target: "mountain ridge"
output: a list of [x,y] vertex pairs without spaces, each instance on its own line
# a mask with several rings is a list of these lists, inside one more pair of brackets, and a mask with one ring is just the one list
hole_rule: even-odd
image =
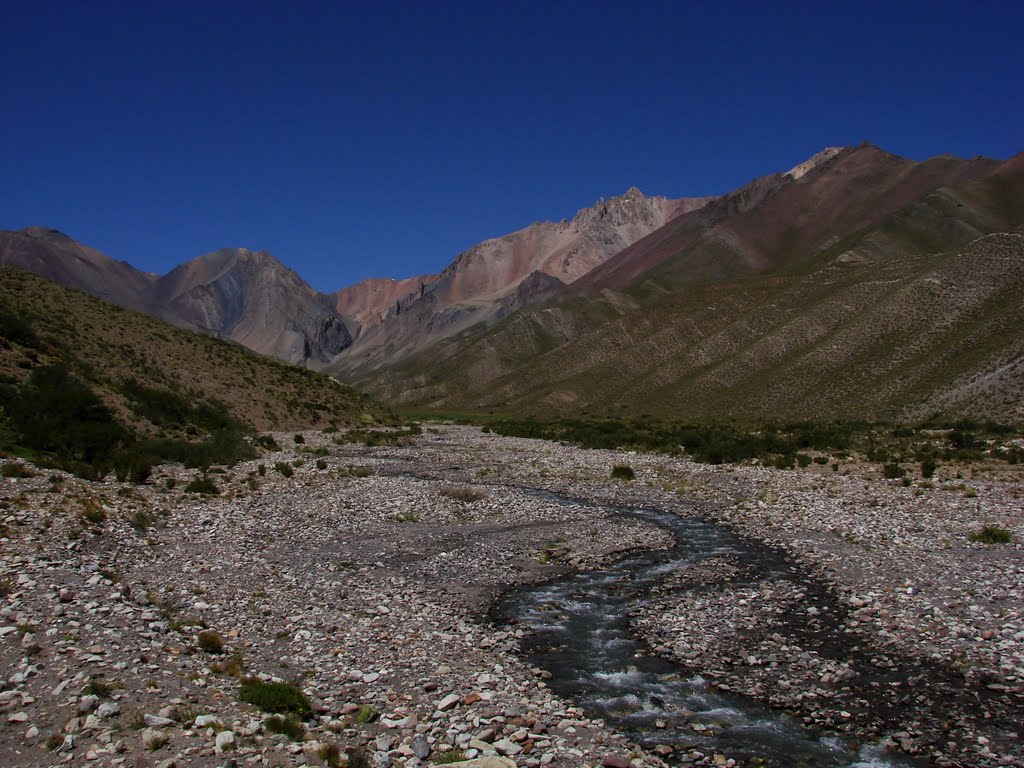
[[[988,248],[987,235],[1024,228],[1024,153],[1005,160],[940,156],[916,163],[866,143],[855,147],[828,147],[783,173],[768,174],[718,198],[649,198],[635,187],[557,222],[539,222],[464,250],[442,272],[396,280],[370,278],[330,294],[320,294],[266,252],[226,248],[193,259],[161,277],[141,272],[46,229],[0,234],[0,261],[34,261],[53,278],[95,286],[94,272],[111,271],[107,294],[133,293],[124,300],[184,325],[205,327],[261,352],[325,370],[392,402],[435,408],[631,410],[630,397],[642,391],[654,410],[694,405],[678,396],[678,388],[692,379],[695,394],[714,380],[708,401],[721,413],[747,407],[722,393],[753,398],[756,393],[700,373],[709,363],[739,380],[762,365],[778,365],[781,358],[754,354],[752,346],[778,343],[805,356],[834,320],[814,316],[814,304],[793,303],[797,295],[832,301],[816,282],[858,295],[881,287],[871,276],[890,271],[894,285],[911,281],[911,266],[926,257],[942,260],[962,248]],[[708,308],[720,305],[746,318],[747,327],[721,326]],[[927,292],[903,286],[928,320],[942,309],[920,298]],[[878,347],[879,359],[872,363],[867,345],[859,364],[885,367],[891,350]],[[949,367],[932,394],[947,392],[951,377],[970,373]],[[1001,378],[978,372],[981,379],[956,391],[969,393]],[[720,355],[748,347],[738,368]],[[777,327],[779,306],[801,321]],[[885,413],[905,412],[911,405],[894,398]],[[1000,246],[1012,255],[1019,244],[1012,237]],[[964,401],[950,394],[943,402],[962,409]],[[981,293],[999,294],[991,276]],[[1013,282],[1018,262],[1008,257]],[[716,338],[717,349],[696,341]],[[689,327],[690,342],[677,329]]]

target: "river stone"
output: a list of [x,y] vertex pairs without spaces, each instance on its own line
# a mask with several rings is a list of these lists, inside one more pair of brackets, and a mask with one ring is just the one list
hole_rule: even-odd
[[233,750],[235,746],[235,736],[233,732],[234,731],[226,730],[217,734],[215,741],[216,750],[219,752],[224,752]]
[[412,749],[414,754],[421,759],[426,759],[430,753],[430,747],[424,735],[419,733],[412,741]]
[[461,701],[461,697],[455,694],[449,694],[440,700],[437,705],[437,709],[443,712],[453,708],[457,704]]
[[516,763],[508,758],[493,756],[487,756],[448,764],[452,766],[466,768],[516,768]]

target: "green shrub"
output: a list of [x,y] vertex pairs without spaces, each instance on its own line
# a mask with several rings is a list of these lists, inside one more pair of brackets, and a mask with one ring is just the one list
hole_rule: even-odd
[[1013,542],[1013,536],[1010,531],[996,526],[985,526],[977,532],[970,533],[968,537],[970,541],[986,544],[1004,544]]
[[795,454],[781,454],[774,457],[771,461],[771,466],[778,469],[792,469],[796,460]]
[[328,464],[326,460],[322,459],[318,459],[316,462],[316,466],[318,470],[323,470],[327,468]]
[[924,458],[920,463],[920,470],[922,478],[932,478],[937,467],[937,464],[934,458]]
[[816,464],[824,466],[829,463],[829,458],[826,456],[819,456],[814,457],[813,461]]
[[205,475],[201,475],[194,478],[184,487],[184,491],[188,493],[194,493],[206,495],[219,495],[219,490],[213,480]]
[[358,747],[354,747],[346,749],[346,768],[372,768],[372,764],[370,760],[369,754],[365,749]]
[[275,469],[282,475],[287,478],[291,478],[294,473],[292,466],[285,462],[275,462]]
[[21,313],[15,312],[0,306],[0,336],[18,345],[30,348],[40,348],[40,341],[34,329]]
[[113,691],[113,686],[98,678],[92,678],[83,689],[83,695],[94,695],[101,699],[105,699],[109,698]]
[[269,451],[280,451],[281,447],[271,434],[267,434],[256,436],[255,441],[256,445]]
[[467,759],[465,755],[461,750],[455,749],[441,753],[431,761],[436,765],[450,764],[454,763],[461,762]]
[[303,435],[299,434],[295,434],[293,438],[295,444],[304,444],[305,442]]
[[798,465],[802,468],[809,466],[812,462],[812,458],[808,455],[803,453],[797,453],[795,457]]
[[265,712],[276,714],[286,714],[291,713],[302,719],[306,718],[311,714],[312,710],[308,699],[299,687],[290,683],[283,683],[264,682],[255,678],[250,678],[243,681],[240,690],[239,699],[244,702],[252,704]]
[[224,641],[222,636],[218,632],[211,630],[203,630],[197,634],[197,644],[203,652],[218,654],[224,653]]
[[888,463],[883,466],[883,474],[886,479],[893,479],[901,478],[907,473],[898,463]]
[[306,730],[303,724],[292,714],[284,716],[280,715],[273,715],[267,718],[264,722],[264,728],[268,733],[277,734],[283,734],[293,741],[298,741],[304,737]]
[[[21,435],[21,443],[28,448],[54,455],[61,463],[80,472],[86,472],[87,466],[107,460],[115,449],[130,442],[130,436],[92,390],[73,376],[66,365],[48,365],[33,369],[27,383],[19,389],[8,412],[11,427]],[[94,478],[100,471],[96,466],[90,473]]]
[[355,721],[360,724],[366,724],[374,721],[379,717],[379,713],[375,708],[368,704],[361,704],[355,716]]
[[635,479],[635,472],[629,465],[615,465],[610,472],[611,479],[627,481],[631,481]]

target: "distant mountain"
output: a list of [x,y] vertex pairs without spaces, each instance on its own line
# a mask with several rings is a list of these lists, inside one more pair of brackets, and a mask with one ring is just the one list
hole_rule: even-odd
[[1024,230],[1024,154],[1006,161],[941,156],[917,163],[868,145],[823,150],[785,173],[767,175],[721,197],[674,200],[645,196],[637,188],[578,212],[572,220],[538,223],[469,248],[440,273],[399,280],[369,279],[326,297],[266,253],[229,248],[200,257],[161,277],[142,273],[48,229],[0,234],[0,262],[17,264],[55,280],[185,325],[209,330],[269,355],[323,369],[390,402],[436,408],[540,413],[641,414],[699,418],[910,417],[938,411],[1024,420],[1020,407],[1019,347],[1023,324],[1008,324],[1020,311],[1021,235]]
[[259,353],[315,367],[328,362],[352,342],[347,322],[333,307],[334,299],[318,293],[268,253],[236,249],[223,249],[187,262],[163,277],[141,272],[124,262],[117,261],[54,230],[32,227],[16,232],[0,232],[0,263],[21,267],[33,273],[137,311],[146,312],[179,326],[204,330],[242,344]]
[[88,246],[79,243],[58,230],[41,227],[29,227],[19,231],[0,231],[0,263],[16,266],[61,284],[75,287],[94,296],[142,311],[153,312],[154,308],[147,306],[147,293],[156,279],[155,275],[142,272],[123,261],[117,261]]
[[424,407],[524,413],[650,414],[680,418],[900,418],[928,416],[935,411],[1024,421],[1024,326],[1020,296],[1024,295],[1024,154],[1008,161],[939,157],[919,164],[866,146],[829,151],[787,173],[768,176],[674,219],[588,272],[549,302],[524,309],[483,332],[469,333],[434,344],[396,367],[353,377],[354,383],[389,400]]
[[617,253],[679,215],[702,207],[710,198],[673,199],[646,196],[635,187],[623,194],[579,211],[572,220],[534,223],[519,231],[478,244],[459,255],[442,273],[399,281],[368,280],[337,293],[337,309],[357,319],[360,327],[353,343],[327,369],[343,376],[394,365],[419,349],[477,326],[488,327],[516,310],[547,299]]
[[9,265],[0,266],[0,453],[15,450],[42,462],[90,476],[102,476],[112,468],[144,481],[147,472],[139,468],[173,459],[198,466],[230,462],[253,454],[252,433],[257,430],[285,430],[351,426],[393,421],[393,417],[377,402],[321,374],[250,352],[240,345],[192,332],[60,285]]
[[152,300],[192,326],[211,329],[255,351],[295,363],[325,363],[351,344],[352,340],[343,317],[333,309],[333,299],[313,290],[293,271],[287,268],[266,252],[255,252],[244,249],[223,249],[197,258],[178,267],[155,282],[149,292]]

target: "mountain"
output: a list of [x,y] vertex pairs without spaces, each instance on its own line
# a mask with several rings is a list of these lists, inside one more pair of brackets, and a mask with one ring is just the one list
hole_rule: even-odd
[[19,231],[0,231],[0,263],[16,266],[61,284],[75,287],[94,296],[141,311],[155,312],[155,308],[147,305],[147,293],[157,277],[140,271],[123,261],[117,261],[94,249],[79,243],[58,230],[41,227],[29,227]]
[[941,412],[1024,422],[1021,372],[1024,350],[1021,300],[1024,271],[1024,154],[1007,161],[942,157],[918,163],[866,146],[829,151],[787,173],[768,176],[674,219],[589,271],[547,303],[531,306],[486,329],[440,341],[393,368],[354,377],[352,382],[390,401],[431,408],[522,413],[648,414],[678,418],[918,418]]
[[475,326],[487,327],[521,308],[547,299],[639,239],[656,230],[680,214],[702,208],[710,198],[688,198],[673,200],[663,197],[648,197],[635,187],[618,196],[579,211],[571,220],[535,223],[510,234],[485,241],[458,255],[443,272],[402,281],[365,281],[337,293],[337,310],[359,320],[359,329],[354,342],[326,369],[343,376],[395,365],[419,349]]
[[0,232],[0,263],[17,266],[59,283],[126,307],[151,314],[175,325],[208,331],[246,346],[254,351],[291,362],[317,366],[331,360],[352,341],[347,322],[333,307],[334,299],[315,292],[293,272],[267,253],[238,249],[223,249],[191,260],[162,277],[141,272],[78,242],[58,231],[35,227],[13,232]]
[[155,281],[149,292],[152,300],[191,326],[210,329],[257,352],[295,363],[325,363],[351,344],[352,340],[344,318],[334,310],[331,298],[315,292],[294,272],[263,251],[255,252],[244,249],[223,249],[194,259]]
[[180,328],[65,287],[12,266],[0,266],[0,454],[15,451],[41,463],[65,468],[87,477],[101,477],[112,468],[143,482],[150,466],[170,460],[202,467],[255,455],[254,430],[289,430],[363,425],[394,420],[379,403],[323,375],[250,352],[242,346]]

